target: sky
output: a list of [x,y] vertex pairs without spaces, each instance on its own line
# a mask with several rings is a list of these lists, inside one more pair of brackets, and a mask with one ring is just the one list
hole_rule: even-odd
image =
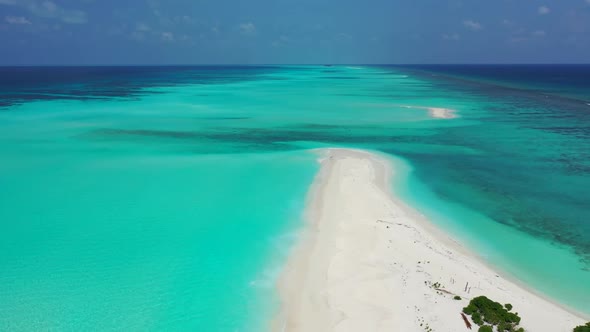
[[590,63],[590,0],[246,0],[0,0],[0,65],[217,64],[410,64],[433,63]]

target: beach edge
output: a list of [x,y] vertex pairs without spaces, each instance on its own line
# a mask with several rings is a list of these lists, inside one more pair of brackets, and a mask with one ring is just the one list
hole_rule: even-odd
[[[401,329],[405,331],[424,330],[420,324],[437,323],[437,330],[452,330],[465,327],[459,316],[465,301],[456,301],[432,292],[434,283],[443,283],[449,287],[445,291],[467,299],[476,292],[496,300],[511,303],[523,318],[523,327],[534,330],[539,326],[557,331],[571,331],[575,326],[584,322],[583,316],[565,308],[496,273],[488,265],[397,197],[392,190],[392,179],[395,173],[394,164],[386,158],[370,151],[339,148],[325,148],[313,150],[319,157],[320,168],[306,197],[305,224],[281,274],[277,284],[281,307],[271,323],[271,331],[332,331],[347,326],[369,330]],[[372,266],[365,274],[387,276],[384,280],[355,282],[354,276],[369,260]],[[346,299],[342,292],[359,288],[360,297],[373,291],[376,297],[374,303]],[[355,201],[371,204],[366,197],[372,195],[386,207],[376,212],[366,207],[354,207]],[[356,214],[352,221],[342,217],[334,206],[348,201],[347,208]],[[343,222],[348,222],[360,231],[353,234],[357,239],[351,243],[348,232],[342,232]],[[414,238],[410,233],[391,237],[393,229],[398,230],[400,226],[414,231]],[[470,280],[472,285],[478,285],[473,294],[468,284],[463,288],[456,279]],[[340,181],[344,181],[355,193],[342,194],[337,190],[344,185]],[[411,300],[414,309],[400,301],[398,297]],[[440,266],[449,266],[436,276],[433,272]],[[346,173],[356,168],[361,169],[357,175]],[[428,264],[423,264],[419,257],[429,257]],[[531,321],[544,311],[540,322]],[[370,241],[358,236],[369,233]],[[421,282],[406,282],[410,276]],[[357,248],[346,248],[347,243]],[[371,312],[366,305],[375,307]],[[430,314],[418,314],[416,310]],[[384,255],[378,253],[390,251]]]

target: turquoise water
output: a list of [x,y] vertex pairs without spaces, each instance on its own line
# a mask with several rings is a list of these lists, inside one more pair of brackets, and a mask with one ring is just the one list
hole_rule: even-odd
[[499,223],[482,213],[462,205],[443,200],[415,176],[415,170],[402,159],[391,158],[399,173],[394,180],[395,189],[405,201],[409,203],[439,227],[450,234],[468,248],[475,249],[474,253],[502,274],[524,285],[533,292],[550,299],[557,299],[561,304],[587,316],[588,296],[588,271],[587,264],[567,246],[554,243],[521,231],[515,231],[512,227]]
[[[447,229],[495,266],[544,294],[589,314],[590,282],[589,140],[584,122],[589,116],[585,102],[568,96],[539,94],[532,90],[501,88],[476,80],[467,82],[430,75],[430,71],[391,67],[313,67],[101,68],[9,69],[0,84],[0,266],[0,330],[138,330],[262,331],[278,307],[273,283],[300,226],[306,191],[317,170],[316,157],[309,149],[328,146],[363,147],[397,156],[399,166],[407,174],[396,184],[396,190],[440,227]],[[432,120],[424,110],[405,108],[411,106],[456,108],[460,119]]]

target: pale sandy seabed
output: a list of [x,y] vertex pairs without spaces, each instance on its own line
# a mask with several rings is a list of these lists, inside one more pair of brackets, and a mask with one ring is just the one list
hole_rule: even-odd
[[[584,323],[584,319],[547,299],[541,297],[494,271],[447,234],[437,228],[421,215],[392,195],[391,180],[395,170],[387,159],[364,151],[343,149],[320,149],[321,169],[310,190],[306,217],[307,223],[278,283],[282,305],[280,313],[271,324],[274,331],[303,331],[307,332],[346,331],[424,331],[428,326],[434,331],[468,331],[459,313],[472,297],[483,295],[501,303],[511,303],[522,318],[522,326],[528,331],[572,331],[573,327]],[[453,300],[454,295],[461,295],[462,301]]]
[[434,107],[411,106],[401,106],[403,107],[412,109],[416,109],[427,110],[429,114],[430,117],[437,119],[453,119],[458,117],[457,113],[455,110],[446,108]]
[[430,107],[431,108],[427,108],[429,112],[429,115],[434,118],[444,119],[448,119],[457,118],[456,111],[455,111],[451,109],[442,108]]
[[419,106],[407,105],[384,104],[380,104],[361,104],[358,106],[369,107],[387,108],[392,107],[401,107],[409,109],[414,109],[418,110],[427,111],[429,116],[434,119],[454,119],[459,117],[456,110],[448,108]]

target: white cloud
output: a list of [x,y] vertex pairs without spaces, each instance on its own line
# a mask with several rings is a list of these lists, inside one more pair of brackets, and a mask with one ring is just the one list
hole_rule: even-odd
[[546,31],[542,30],[527,31],[526,29],[520,29],[518,30],[513,32],[513,37],[509,38],[509,42],[514,43],[522,43],[529,42],[543,38],[547,35]]
[[139,42],[175,42],[173,43],[190,41],[191,37],[188,35],[177,32],[173,32],[167,29],[160,29],[156,23],[156,26],[151,26],[147,24],[141,22],[137,22],[132,30],[128,35],[127,33],[128,38],[132,39]]
[[40,17],[59,20],[65,23],[74,24],[82,24],[87,22],[87,16],[84,11],[73,9],[66,9],[59,6],[53,2],[48,0],[39,1],[37,0],[0,0],[0,4],[9,5],[13,5],[21,7],[25,9],[33,15]]
[[10,16],[6,16],[5,19],[6,22],[10,24],[20,24],[18,25],[27,24],[31,24],[31,23],[27,18],[23,17]]
[[162,40],[167,41],[174,41],[174,34],[170,32],[162,32],[161,35]]
[[279,47],[289,43],[290,39],[288,36],[282,35],[277,39],[270,44],[274,47]]
[[545,15],[550,13],[550,9],[546,6],[540,6],[538,9],[538,14],[541,15]]
[[247,35],[252,35],[256,33],[256,28],[254,24],[250,22],[246,23],[243,23],[238,26],[240,27],[238,27],[241,33]]
[[177,23],[181,23],[189,25],[195,23],[195,20],[191,17],[187,15],[182,15],[184,16],[175,16],[172,20]]
[[136,26],[136,30],[139,31],[149,31],[152,29],[149,26],[143,23],[137,23]]
[[86,13],[80,10],[74,10],[64,9],[60,7],[54,3],[50,1],[44,1],[40,3],[32,2],[28,6],[29,11],[38,16],[49,18],[58,19],[65,23],[76,24],[82,24],[87,22]]
[[463,20],[463,25],[468,29],[475,31],[481,30],[483,28],[481,24],[479,22],[471,20],[465,20],[464,22]]
[[506,27],[510,27],[514,25],[515,24],[511,21],[507,19],[503,19],[501,22],[502,25]]
[[[134,31],[129,34],[130,38],[137,41],[141,41],[145,40],[146,37],[144,33],[140,31]],[[113,35],[114,34],[118,34],[119,33],[118,31],[114,31]]]
[[350,40],[354,37],[350,34],[346,33],[338,33],[335,37],[336,40]]
[[456,33],[452,33],[454,34],[444,34],[442,35],[442,39],[447,40],[451,40],[456,41],[460,39],[460,35]]

